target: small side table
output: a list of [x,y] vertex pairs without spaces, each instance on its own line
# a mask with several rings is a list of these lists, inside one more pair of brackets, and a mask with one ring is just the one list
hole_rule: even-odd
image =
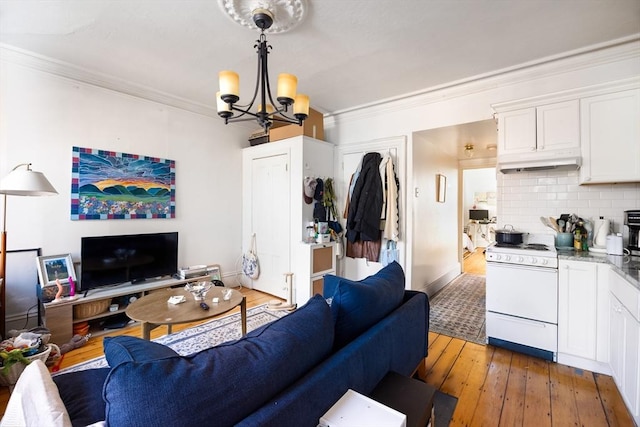
[[368,396],[375,400],[406,415],[407,417],[406,427],[426,427],[431,419],[431,424],[433,427],[435,420],[433,413],[433,403],[436,390],[434,387],[421,381],[407,377],[394,372],[389,372],[376,386]]

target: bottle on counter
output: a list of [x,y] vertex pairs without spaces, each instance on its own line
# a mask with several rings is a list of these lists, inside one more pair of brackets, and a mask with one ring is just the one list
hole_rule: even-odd
[[588,251],[588,233],[583,221],[578,221],[575,228],[574,233],[574,249],[577,251]]

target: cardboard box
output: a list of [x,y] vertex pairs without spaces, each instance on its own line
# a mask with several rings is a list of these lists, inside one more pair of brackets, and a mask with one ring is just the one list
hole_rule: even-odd
[[305,121],[304,121],[302,126],[295,124],[288,125],[277,127],[272,127],[269,132],[269,141],[271,142],[292,137],[303,135],[311,137],[320,140],[324,140],[323,114],[310,108],[309,115]]
[[406,427],[406,415],[401,413],[382,404],[350,389],[319,419],[319,426],[342,427],[367,426],[390,427]]

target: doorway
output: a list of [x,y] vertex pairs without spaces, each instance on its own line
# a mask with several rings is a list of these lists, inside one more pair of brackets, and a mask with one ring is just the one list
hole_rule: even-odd
[[482,167],[484,168],[462,169],[462,202],[461,206],[463,222],[463,272],[478,275],[486,275],[485,251],[486,247],[495,241],[495,231],[497,219],[496,212],[497,190],[496,171],[495,167]]

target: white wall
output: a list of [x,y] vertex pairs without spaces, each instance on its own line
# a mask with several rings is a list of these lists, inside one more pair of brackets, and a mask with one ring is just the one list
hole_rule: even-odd
[[[580,55],[569,55],[566,59],[545,62],[519,70],[507,72],[497,72],[492,76],[474,81],[426,91],[422,94],[397,101],[339,112],[325,118],[325,137],[338,145],[401,135],[407,135],[407,177],[414,177],[435,175],[437,167],[448,168],[448,164],[423,163],[417,156],[420,150],[414,137],[416,132],[447,126],[484,120],[493,118],[492,104],[575,89],[637,76],[640,72],[640,43],[638,41]],[[407,202],[406,212],[414,212],[413,217],[407,218],[407,235],[413,239],[413,253],[408,253],[407,264],[414,265],[413,269],[406,268],[407,279],[413,289],[423,289],[433,283],[444,279],[435,270],[423,268],[421,264],[430,256],[429,233],[422,230],[424,224],[438,222],[438,226],[452,230],[450,222],[461,223],[457,215],[446,217],[435,215],[427,209],[423,212],[419,205],[415,209],[414,183],[408,182],[404,189]],[[448,257],[445,265],[455,265],[458,254],[453,248],[458,246],[458,227],[455,234],[445,239]],[[498,202],[498,221],[519,224],[511,216],[519,214],[512,211],[503,213]],[[637,190],[632,188],[625,193],[631,204],[635,203]],[[605,186],[603,191],[597,195],[600,199],[609,197],[614,188]],[[539,196],[530,208],[535,212],[538,203],[546,204]],[[499,198],[503,195],[502,181],[498,179]],[[587,202],[583,199],[580,204],[589,203],[595,205],[603,202]],[[582,191],[589,192],[597,191],[590,188]],[[519,207],[521,215],[524,208]],[[519,191],[513,188],[508,191]]]
[[553,231],[543,225],[540,220],[540,216],[551,216],[557,219],[562,213],[575,214],[584,219],[593,220],[603,216],[611,221],[614,232],[623,232],[624,210],[640,209],[640,184],[635,183],[619,184],[606,184],[582,186],[578,185],[578,171],[538,171],[512,174],[498,174],[498,208],[500,213],[498,220],[499,225],[512,224],[517,229],[531,233],[553,233]]
[[[458,258],[460,236],[458,232],[458,193],[459,189],[458,174],[458,158],[441,149],[441,140],[430,138],[426,132],[420,135],[414,135],[413,157],[414,163],[412,182],[409,186],[413,200],[411,221],[414,225],[414,231],[408,243],[412,249],[413,258],[410,264],[413,276],[412,289],[425,290],[429,295],[434,293],[459,274],[461,268]],[[446,179],[445,202],[438,202],[436,196],[438,187],[437,174],[445,175]],[[416,283],[415,278],[430,278],[431,280]]]
[[[15,63],[2,61],[0,71],[0,175],[5,177],[16,164],[31,161],[33,169],[44,172],[60,194],[53,197],[21,197],[9,196],[7,213],[8,249],[42,248],[42,255],[70,253],[75,261],[79,261],[80,238],[86,236],[172,231],[179,231],[179,265],[221,263],[223,275],[234,272],[241,252],[241,147],[247,146],[248,128],[235,125],[225,126],[222,120],[194,113],[56,76]],[[165,219],[70,221],[71,149],[73,145],[172,159],[176,161],[176,219]]]

